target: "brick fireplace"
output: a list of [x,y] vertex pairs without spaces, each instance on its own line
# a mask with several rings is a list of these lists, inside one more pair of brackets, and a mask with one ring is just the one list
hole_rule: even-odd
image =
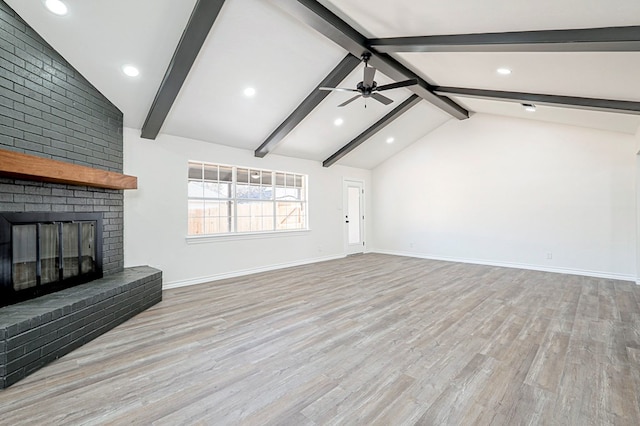
[[[94,244],[101,244],[93,253],[100,256],[84,266],[89,269],[99,265],[101,279],[26,301],[0,308],[0,388],[8,386],[46,363],[68,352],[161,300],[161,272],[148,267],[124,268],[123,191],[90,185],[61,183],[21,177],[1,172],[8,161],[0,156],[0,211],[15,222],[35,223],[35,227],[16,230],[10,227],[0,227],[0,255],[12,252],[16,232],[34,236],[38,250],[44,250],[41,239],[43,234],[58,235],[57,243],[75,232],[90,232],[90,226],[98,226]],[[44,40],[4,2],[0,0],[0,151],[54,160],[55,166],[64,170],[66,165],[119,174],[123,172],[123,114]],[[65,264],[68,273],[82,270],[83,257],[69,255],[66,261],[62,250],[45,259],[40,252],[24,264],[24,282],[36,287],[49,280],[65,281]],[[12,264],[8,273],[13,274],[18,267]]]

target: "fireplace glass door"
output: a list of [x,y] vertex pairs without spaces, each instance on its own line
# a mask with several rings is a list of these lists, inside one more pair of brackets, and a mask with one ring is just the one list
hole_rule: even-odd
[[40,266],[41,270],[40,274],[41,280],[40,284],[47,284],[59,281],[59,232],[57,224],[38,224],[39,228],[40,258]]
[[81,264],[80,273],[85,274],[95,272],[96,268],[95,247],[95,224],[92,222],[81,222],[80,225],[81,238],[80,251],[80,258]]
[[62,222],[12,225],[12,278],[14,290],[19,291],[42,285],[58,282],[83,275],[93,273],[97,271],[96,252],[96,227],[95,222]]
[[102,234],[103,222],[101,213],[77,212],[0,212],[0,307],[16,303],[76,285],[85,283],[102,277]]
[[37,224],[29,224],[27,225],[14,225],[12,228],[12,246],[13,252],[12,263],[12,274],[13,286],[16,291],[27,289],[37,285]]
[[62,223],[62,236],[63,258],[63,279],[66,279],[75,276],[79,274],[79,263],[78,259],[79,255],[78,240],[78,223]]

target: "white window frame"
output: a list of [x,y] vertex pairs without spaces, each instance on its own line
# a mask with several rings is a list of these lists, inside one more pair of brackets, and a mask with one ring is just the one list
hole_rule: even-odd
[[[201,240],[235,237],[267,236],[265,234],[283,234],[309,232],[308,197],[308,174],[241,166],[218,163],[212,163],[195,160],[190,160],[187,165],[188,173],[193,165],[200,165],[203,171],[201,179],[204,188],[204,182],[215,182],[206,179],[204,171],[206,166],[221,168],[231,168],[232,172],[230,198],[205,197],[204,191],[201,197],[190,195],[189,188],[189,183],[199,179],[192,179],[187,172],[187,239],[203,239]],[[226,232],[202,233],[191,233],[190,221],[198,219],[190,215],[189,207],[193,201],[208,201],[225,201],[233,204],[231,221],[232,225],[230,230]],[[271,229],[262,230],[238,231],[238,204],[247,201],[271,203],[273,222]],[[277,188],[300,190],[300,198],[295,198],[293,202],[301,205],[303,212],[302,219],[304,227],[294,228],[284,228],[278,229],[278,203],[285,201],[276,197]],[[250,198],[238,197],[238,186],[243,184],[251,186],[254,173],[260,173],[261,177],[259,182],[253,182],[254,186],[269,188],[263,184],[264,174],[270,174],[271,184],[271,198],[267,199],[261,198]],[[247,171],[248,175],[248,182],[238,182],[238,170]],[[284,186],[277,185],[277,177],[284,177]],[[286,186],[289,178],[293,179],[293,186]],[[206,221],[206,216],[201,216],[203,227]],[[227,182],[229,181],[221,181],[219,174],[216,183]],[[297,180],[301,178],[301,186],[297,185]]]

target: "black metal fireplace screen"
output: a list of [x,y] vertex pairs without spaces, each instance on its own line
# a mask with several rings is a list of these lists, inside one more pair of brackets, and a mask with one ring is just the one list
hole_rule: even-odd
[[0,306],[8,305],[102,277],[102,215],[94,213],[0,213]]

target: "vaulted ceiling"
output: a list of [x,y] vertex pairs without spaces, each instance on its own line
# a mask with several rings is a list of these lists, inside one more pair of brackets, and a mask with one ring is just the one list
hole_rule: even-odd
[[[160,116],[155,131],[256,151],[256,156],[278,154],[370,169],[449,120],[459,120],[478,112],[555,122],[634,134],[640,126],[640,85],[637,78],[640,61],[640,3],[636,0],[540,0],[536,2],[403,0],[180,0],[118,0],[102,1],[65,0],[70,13],[59,17],[46,10],[40,0],[5,0],[21,16],[124,113],[125,126],[142,130],[150,110]],[[356,58],[366,51],[372,54],[370,64],[378,69],[375,80],[381,85],[416,77],[419,84],[383,92],[394,102],[386,106],[372,99],[360,99],[338,108],[352,93],[318,91],[316,87],[327,81],[341,87],[353,88],[362,80],[363,66]],[[193,67],[182,70],[172,60],[178,46],[187,50],[195,48]],[[185,29],[205,24],[210,20],[201,50]],[[173,90],[176,101],[158,109],[155,95],[166,95]],[[120,67],[132,63],[140,69],[139,77],[126,77]],[[209,12],[191,13],[205,3],[218,14]],[[256,88],[253,98],[242,94],[246,87]],[[536,112],[527,112],[521,104],[535,104]],[[497,74],[497,68],[509,68],[510,75]],[[167,85],[167,78],[173,71],[175,81]]]

